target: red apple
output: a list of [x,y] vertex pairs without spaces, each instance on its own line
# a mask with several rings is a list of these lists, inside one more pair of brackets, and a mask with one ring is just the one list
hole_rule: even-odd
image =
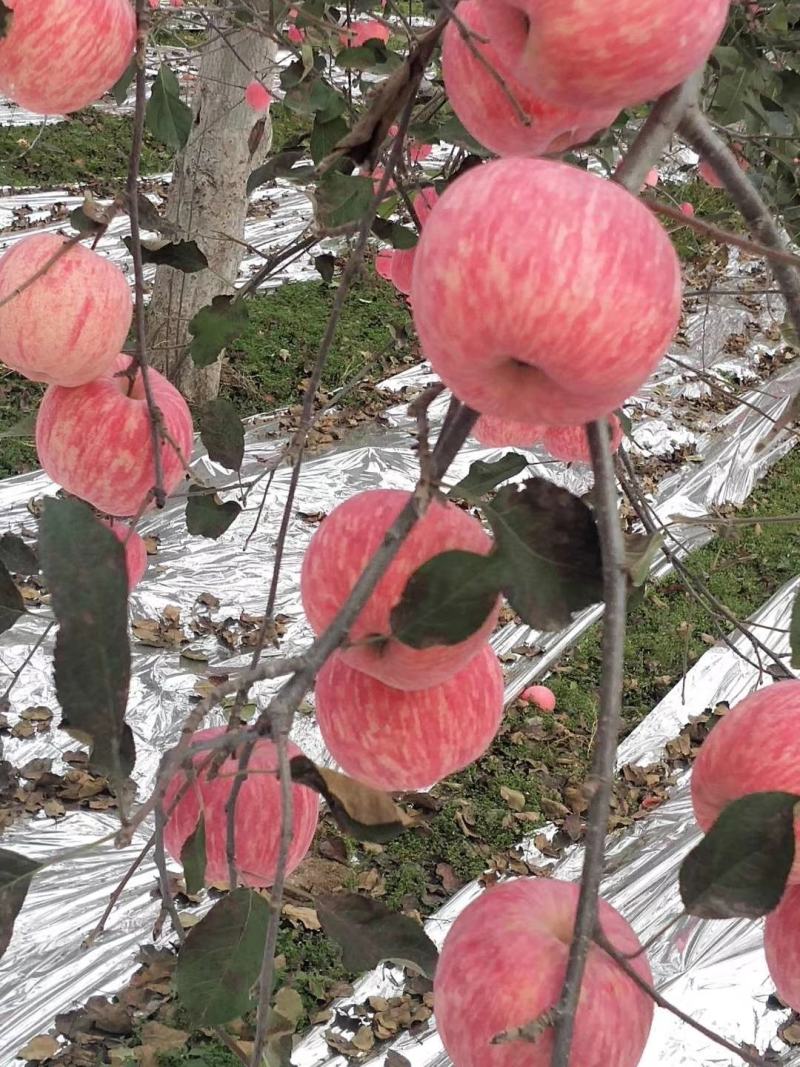
[[533,704],[541,710],[548,713],[553,712],[556,706],[556,698],[555,694],[549,687],[542,685],[533,685],[525,689],[522,693],[520,699]]
[[[741,797],[758,792],[783,791],[800,795],[800,681],[782,681],[754,692],[734,706],[715,727],[703,743],[693,767],[691,786],[695,817],[703,830],[708,831],[726,806]],[[796,827],[797,853],[790,877],[791,882],[800,883],[800,820]]]
[[7,35],[0,39],[0,92],[21,106],[36,113],[56,115],[77,111],[96,101],[117,82],[132,59],[136,29],[134,10],[128,0],[4,0],[11,13]]
[[496,734],[502,717],[504,687],[501,666],[488,644],[445,683],[412,692],[391,688],[374,678],[347,665],[339,652],[329,659],[318,675],[315,692],[317,721],[328,750],[345,773],[377,789],[390,791],[421,790],[470,764],[484,754]]
[[64,246],[65,240],[56,234],[41,233],[26,238],[13,245],[0,260],[0,361],[32,380],[67,386],[82,385],[105,373],[113,364],[127,336],[132,316],[132,303],[129,286],[122,272],[108,260],[81,245],[71,247],[31,284],[26,284],[42,270]]
[[780,1000],[795,1011],[800,1013],[800,886],[794,885],[787,888],[777,908],[767,916],[764,929],[764,945],[768,968]]
[[532,158],[507,158],[468,170],[447,189],[426,222],[416,250],[411,307],[423,352],[446,385],[463,401],[481,413],[524,422],[560,425],[583,423],[605,416],[637,390],[658,364],[677,328],[681,309],[680,265],[671,241],[651,212],[637,199],[612,182],[563,163]]
[[[36,444],[40,462],[49,477],[70,493],[87,501],[103,512],[117,516],[133,515],[138,512],[155,483],[154,463],[148,412],[140,373],[136,373],[132,383],[123,373],[131,366],[132,358],[121,355],[107,372],[92,382],[72,389],[51,385],[43,397],[36,422]],[[193,438],[191,415],[184,399],[175,387],[152,368],[149,374],[155,401],[162,413],[165,428],[171,440],[162,443],[162,458],[165,490],[170,494],[184,476],[184,465],[191,457]]]
[[[591,454],[585,425],[548,428],[542,438],[543,447],[556,459],[565,462],[591,462]],[[608,419],[611,426],[611,445],[613,453],[617,451],[622,441],[622,429],[618,416],[611,414]]]
[[[394,249],[381,251],[376,261],[376,272],[382,277],[390,280],[401,294],[408,296],[411,291],[414,260],[416,247],[409,249]],[[422,189],[413,200],[414,209],[421,229],[424,225],[438,199],[438,195],[434,187],[429,186]]]
[[510,420],[488,415],[482,415],[477,420],[472,431],[472,436],[480,443],[488,447],[529,447],[541,439],[546,429],[544,426],[528,422]]
[[[553,1029],[546,1030],[535,1043],[519,1041],[492,1046],[492,1037],[532,1021],[557,1004],[561,992],[574,925],[579,889],[576,884],[541,878],[513,880],[487,890],[458,916],[445,939],[435,977],[434,1010],[440,1037],[455,1067],[551,1067]],[[591,944],[576,1017],[569,1067],[636,1067],[649,1035],[654,1004],[598,945]],[[634,931],[614,908],[600,900],[599,922],[607,939],[620,952],[630,957],[630,964],[645,981],[652,983],[650,968]]]
[[593,3],[586,0],[482,0],[485,23],[491,28],[492,42],[505,69],[544,98],[560,104],[583,108],[627,107],[654,99],[678,84],[704,64],[722,32],[729,8],[729,0],[616,0],[612,3]]
[[[424,562],[445,551],[459,549],[486,555],[493,545],[478,520],[451,503],[436,498],[408,536],[350,630],[350,643],[341,654],[346,664],[400,690],[419,690],[443,683],[464,667],[481,649],[496,623],[499,602],[479,630],[462,642],[450,646],[437,645],[417,650],[391,637],[390,612],[400,600],[408,580]],[[400,489],[366,490],[346,500],[331,512],[314,535],[306,552],[301,573],[301,595],[307,618],[317,635],[329,625],[349,595],[368,562],[383,543],[385,535],[412,495]]]
[[[700,160],[698,167],[698,175],[710,186],[716,189],[720,189],[724,188],[724,184],[710,163],[705,160]],[[750,168],[749,162],[740,152],[735,150],[735,154],[742,170],[746,173]]]
[[[265,737],[256,742],[250,758],[247,777],[237,797],[235,820],[236,825],[234,858],[239,882],[245,886],[260,888],[271,886],[276,872],[280,845],[281,821],[281,795],[277,772],[277,755],[274,743]],[[163,842],[170,855],[179,862],[184,844],[194,831],[202,813],[204,820],[206,855],[205,883],[224,889],[229,885],[227,855],[227,804],[238,767],[238,752],[223,762],[216,777],[209,781],[206,770],[198,771],[193,781],[173,809],[173,804],[186,783],[185,772],[179,771],[170,782],[164,797],[163,807],[166,817]],[[307,853],[317,827],[319,806],[317,795],[304,786],[293,784],[293,836],[289,852],[287,874],[294,870]],[[193,743],[213,740],[224,733],[224,726],[197,731],[192,738]],[[201,751],[192,757],[194,768],[203,767],[209,757],[209,751]],[[288,748],[290,758],[304,754],[290,741]]]
[[[577,108],[550,103],[508,74],[504,77],[505,89],[488,68],[500,69],[503,61],[493,46],[492,27],[480,0],[462,0],[456,11],[457,18],[473,35],[470,48],[457,24],[451,20],[445,32],[442,53],[442,70],[449,101],[461,122],[473,137],[491,151],[500,155],[544,155],[566,151],[570,146],[591,140],[598,131],[609,126],[617,116],[618,108]],[[486,60],[485,65],[476,57],[474,49]],[[520,116],[520,109],[529,120],[527,125]],[[515,107],[508,93],[519,106]]]
[[104,523],[123,545],[128,579],[129,593],[136,587],[146,571],[148,565],[147,550],[144,541],[140,535],[127,524],[116,521],[105,521]]
[[354,21],[340,36],[340,42],[347,47],[360,47],[364,45],[370,40],[376,40],[386,44],[390,36],[390,27],[376,20]]

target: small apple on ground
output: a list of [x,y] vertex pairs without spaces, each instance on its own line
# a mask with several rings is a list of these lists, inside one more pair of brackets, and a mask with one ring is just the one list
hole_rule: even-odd
[[[579,889],[576,884],[544,878],[512,880],[486,891],[458,916],[445,940],[436,973],[434,988],[434,1008],[439,1034],[455,1067],[550,1067],[554,1034],[550,1028],[534,1043],[522,1041],[491,1045],[494,1036],[533,1021],[557,1004],[561,993],[572,936]],[[591,944],[576,1016],[570,1067],[636,1067],[646,1043],[653,1017],[653,1003],[599,946]],[[625,955],[640,976],[652,984],[651,970],[634,931],[613,907],[601,900],[599,914],[601,929],[614,948]]]
[[[121,354],[108,371],[90,383],[72,389],[51,385],[43,397],[36,422],[36,445],[40,463],[50,478],[70,493],[87,501],[101,511],[114,516],[136,515],[155,483],[154,463],[149,417],[140,371],[135,373],[132,381],[125,375],[134,361]],[[187,404],[177,389],[159,373],[151,369],[149,373],[154,399],[162,414],[165,429],[171,440],[161,443],[165,491],[170,494],[184,477],[184,463],[190,461],[193,443],[192,419]]]
[[549,687],[542,685],[534,685],[526,688],[522,693],[520,699],[533,704],[543,711],[549,713],[554,711],[556,706],[556,698],[555,694]]
[[[25,238],[12,246],[0,259],[0,361],[31,380],[72,387],[82,385],[102,375],[113,365],[129,331],[133,311],[129,285],[122,271],[110,261],[77,243],[47,267],[65,245],[64,239],[57,234],[41,233]],[[30,282],[45,267],[45,273]]]
[[8,34],[0,40],[0,93],[32,112],[45,115],[59,115],[77,111],[96,101],[118,81],[132,58],[136,29],[134,9],[129,0],[24,0],[3,0],[11,13]]
[[[435,499],[410,533],[360,613],[349,634],[350,645],[341,653],[344,663],[397,689],[418,690],[441,684],[463,668],[482,647],[495,625],[499,602],[479,630],[458,644],[414,649],[391,636],[390,615],[414,572],[426,561],[447,550],[458,549],[486,555],[493,545],[479,521],[453,504]],[[301,572],[301,599],[311,627],[318,635],[330,624],[376,551],[380,548],[390,527],[411,498],[410,491],[382,489],[362,491],[336,507],[322,523],[307,548]]]
[[796,1012],[800,1012],[800,886],[794,885],[787,888],[778,906],[766,918],[764,930],[764,946],[769,971],[781,1001]]
[[[455,20],[449,23],[445,32],[442,50],[442,72],[450,104],[469,133],[484,146],[499,155],[542,155],[565,152],[570,146],[590,141],[597,132],[609,126],[617,116],[619,108],[582,109],[550,103],[510,76],[505,76],[505,88],[490,71],[501,69],[502,61],[492,43],[492,24],[485,16],[481,0],[462,0],[455,11],[459,22],[472,34],[470,47]],[[484,58],[485,64],[475,55],[475,50]],[[529,121],[524,123],[520,110]]]
[[347,666],[339,652],[329,659],[316,679],[315,702],[318,725],[330,753],[345,773],[375,788],[389,791],[422,790],[475,761],[486,751],[497,732],[502,717],[504,685],[502,671],[496,655],[488,645],[447,681],[432,687],[411,692],[390,688],[371,676]]
[[[184,844],[195,830],[202,813],[204,820],[206,855],[205,884],[228,888],[227,835],[227,804],[239,764],[239,753],[228,757],[221,765],[217,776],[209,781],[206,771],[200,769],[214,752],[202,751],[192,756],[197,775],[179,800],[175,801],[186,784],[186,775],[180,770],[170,781],[163,800],[165,816],[164,843],[170,855],[179,862]],[[261,738],[254,745],[248,766],[248,774],[238,796],[236,805],[235,864],[240,884],[254,888],[271,886],[276,873],[280,846],[281,796],[277,772],[277,752],[272,740]],[[309,849],[318,821],[318,796],[304,786],[293,784],[293,834],[289,852],[287,874],[295,869]],[[195,732],[192,743],[213,741],[225,732],[224,726]],[[288,748],[289,759],[304,754],[290,741]]]
[[447,189],[427,220],[416,249],[411,306],[423,352],[440,378],[461,400],[482,414],[520,421],[562,426],[588,422],[608,414],[637,390],[657,366],[677,328],[681,310],[681,264],[667,234],[647,208],[618,185],[577,168],[549,160],[510,157],[468,170]]
[[[741,797],[758,792],[783,791],[800,795],[800,681],[786,680],[763,688],[746,697],[725,714],[703,743],[693,767],[691,787],[695,817],[703,830],[708,831],[726,806]],[[796,857],[789,881],[800,884],[800,820],[796,825]]]
[[611,107],[624,108],[657,98],[703,66],[722,32],[731,0],[617,0],[613,3],[591,3],[584,0],[481,0],[485,21],[491,29],[492,41],[505,70],[546,99],[564,105],[585,108]]

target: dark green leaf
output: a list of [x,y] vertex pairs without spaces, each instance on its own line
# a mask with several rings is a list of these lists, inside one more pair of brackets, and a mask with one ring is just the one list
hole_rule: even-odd
[[794,669],[800,668],[800,592],[798,592],[795,599],[792,612],[790,627],[791,665]]
[[420,924],[408,917],[391,911],[377,899],[354,894],[320,896],[315,899],[315,907],[325,934],[341,946],[343,962],[346,969],[359,972],[369,970],[382,961],[389,960],[405,965],[410,965],[430,977],[434,976],[439,952]]
[[0,634],[11,628],[25,611],[24,601],[11,576],[5,564],[0,561]]
[[72,499],[47,499],[39,526],[39,556],[59,629],[54,658],[56,691],[62,710],[62,727],[90,740],[92,765],[115,780],[127,776],[133,768],[135,756],[132,732],[125,722],[130,676],[130,654],[127,609],[128,583],[123,546],[83,502]]
[[0,848],[0,958],[4,954],[11,940],[15,920],[24,902],[33,874],[39,869],[39,864],[13,851]]
[[404,830],[404,816],[388,795],[331,769],[317,766],[305,756],[293,757],[290,763],[292,780],[313,790],[325,798],[337,823],[344,832],[358,840],[382,843],[391,840]]
[[325,283],[329,284],[333,281],[335,266],[335,257],[329,253],[324,253],[315,257],[314,262],[315,268],[318,272]]
[[418,234],[413,230],[391,221],[383,218],[377,218],[373,221],[372,228],[373,232],[381,239],[390,243],[393,248],[404,250],[414,248],[418,241]]
[[133,82],[136,75],[136,60],[134,57],[118,80],[111,88],[110,92],[119,106],[125,104],[128,95],[128,91]]
[[189,894],[196,894],[203,888],[205,879],[206,861],[206,845],[205,822],[202,811],[195,829],[186,840],[181,851],[180,861],[183,867],[186,889]]
[[345,47],[338,52],[334,60],[337,66],[346,69],[378,73],[388,73],[398,67],[402,61],[400,56],[387,48],[384,42],[376,38],[368,41],[363,45],[355,47]]
[[287,177],[295,163],[299,161],[304,155],[303,150],[292,150],[280,153],[268,159],[266,163],[256,169],[250,174],[247,184],[247,195],[250,196],[255,190],[268,181],[273,180],[277,177]]
[[541,478],[527,480],[522,487],[508,486],[500,489],[491,504],[484,505],[484,511],[495,535],[496,546],[493,554],[497,559],[502,590],[523,621],[542,630],[559,629],[570,623],[572,613],[602,600],[602,565],[598,533],[592,512],[579,498]]
[[258,978],[270,912],[269,906],[264,898],[251,890],[239,888],[218,901],[203,919],[191,929],[180,950],[175,975],[177,998],[193,1028],[222,1025],[245,1014],[251,1003],[251,990]]
[[[148,264],[167,266],[187,274],[195,273],[208,268],[208,260],[195,241],[179,241],[175,242],[155,241],[141,241],[143,263]],[[123,240],[130,253],[132,251],[132,238],[126,236]]]
[[452,115],[438,127],[438,138],[448,143],[457,145],[480,157],[485,158],[489,155],[487,149],[474,139],[456,116]]
[[213,363],[227,346],[241,335],[247,326],[249,315],[247,304],[230,296],[221,295],[213,298],[212,304],[200,309],[189,323],[189,331],[193,338],[190,347],[190,354],[197,367],[206,367]]
[[173,150],[179,151],[186,145],[191,130],[192,118],[192,111],[181,98],[179,83],[174,73],[166,64],[162,64],[153,83],[146,111],[146,121],[147,127],[156,139]]
[[244,430],[241,419],[234,405],[228,399],[218,398],[207,402],[200,411],[198,418],[201,440],[208,452],[209,458],[229,470],[238,471],[242,464],[244,453]]
[[372,179],[366,177],[345,175],[340,172],[333,170],[326,173],[316,188],[317,212],[320,225],[325,229],[332,230],[351,224],[362,218],[372,202],[374,192]]
[[186,511],[187,531],[194,536],[201,536],[211,539],[218,539],[233,523],[242,509],[240,505],[234,501],[220,503],[216,495],[199,486],[192,486],[189,490]]
[[687,913],[706,919],[745,917],[756,918],[765,915],[776,907],[784,891],[795,853],[795,810],[800,797],[781,792],[763,792],[744,796],[728,805],[702,840],[685,858],[681,866],[679,880],[681,897]]
[[402,597],[391,611],[390,620],[393,637],[410,647],[421,649],[436,645],[451,645],[466,640],[482,626],[495,605],[500,586],[495,558],[460,550],[451,550],[433,557],[415,572],[406,584]]
[[479,460],[472,463],[467,476],[455,485],[448,494],[450,498],[462,499],[471,502],[477,502],[499,485],[521,473],[528,466],[529,460],[519,453],[509,452],[496,461],[487,461]]
[[342,138],[348,133],[348,123],[340,116],[328,121],[321,121],[318,114],[315,119],[310,138],[310,149],[313,161],[318,164],[329,155]]
[[310,103],[312,111],[321,122],[329,122],[346,112],[347,108],[346,101],[343,95],[322,79],[315,79],[310,84]]
[[9,33],[11,24],[13,17],[13,11],[4,3],[0,0],[0,38],[4,37]]
[[35,550],[17,535],[7,532],[0,537],[0,560],[11,572],[23,575],[33,575],[39,573],[39,564]]

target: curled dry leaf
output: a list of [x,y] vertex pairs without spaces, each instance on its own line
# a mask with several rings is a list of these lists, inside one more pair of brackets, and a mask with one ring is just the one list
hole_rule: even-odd
[[316,765],[305,756],[297,756],[290,761],[292,780],[321,794],[330,806],[332,815],[343,830],[358,840],[384,842],[396,837],[407,825],[407,818],[387,794],[375,790],[341,773]]

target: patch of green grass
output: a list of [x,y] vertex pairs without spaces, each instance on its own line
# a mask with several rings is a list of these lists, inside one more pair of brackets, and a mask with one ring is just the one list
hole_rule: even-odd
[[44,386],[29,381],[9,370],[0,366],[0,432],[8,431],[24,422],[27,432],[20,436],[0,437],[0,477],[6,477],[38,468],[38,461],[32,437],[32,425],[39,400],[44,390]]
[[204,1041],[186,1049],[164,1053],[160,1055],[158,1060],[160,1067],[241,1067],[241,1060],[225,1047],[215,1042]]
[[[672,204],[691,203],[698,218],[732,232],[741,233],[746,229],[726,190],[712,188],[703,178],[685,182],[662,182],[656,190],[660,198]],[[666,224],[679,255],[683,261],[696,260],[718,250],[720,245],[688,227],[662,220]]]
[[[333,303],[335,289],[320,281],[287,283],[251,301],[249,327],[228,352],[229,369],[226,373],[226,388],[244,415],[299,401],[305,378],[312,369]],[[406,303],[389,284],[379,279],[368,266],[361,279],[349,293],[323,377],[323,388],[330,390],[339,388],[359,372],[372,365],[377,373],[382,364],[391,367],[393,343],[392,330],[403,331],[410,321]]]
[[[0,127],[0,185],[47,188],[75,184],[84,184],[100,190],[118,182],[127,172],[132,133],[132,117],[107,115],[95,109],[87,109],[66,121],[37,125]],[[309,130],[308,120],[276,104],[271,110],[273,122],[273,151],[278,152]],[[146,132],[141,167],[143,175],[153,175],[171,170],[174,155]]]
[[[48,123],[44,128],[40,125],[0,127],[0,183],[18,187],[33,186],[45,188],[78,183],[101,187],[124,176],[127,170],[131,140],[132,118],[106,115],[96,110],[90,109],[73,116],[69,121]],[[173,155],[146,134],[142,160],[142,174],[153,174],[169,170]]]

